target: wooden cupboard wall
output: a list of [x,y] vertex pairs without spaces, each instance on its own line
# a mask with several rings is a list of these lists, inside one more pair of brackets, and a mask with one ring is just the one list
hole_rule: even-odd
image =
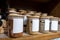
[[60,17],[60,1],[55,8],[51,11],[50,15],[51,15],[55,16]]

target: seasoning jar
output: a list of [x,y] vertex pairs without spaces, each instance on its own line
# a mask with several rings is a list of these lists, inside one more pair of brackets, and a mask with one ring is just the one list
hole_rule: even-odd
[[50,27],[51,25],[50,31],[53,32],[57,32],[58,30],[58,17],[53,17],[49,20],[51,20],[51,24]]
[[29,16],[27,17],[28,19],[27,25],[26,29],[27,33],[32,34],[40,34],[39,31],[39,18],[41,17],[37,16]]
[[11,37],[19,37],[23,36],[23,20],[24,16],[16,14],[10,14],[8,17],[8,36]]
[[43,33],[48,33],[49,32],[50,24],[50,17],[48,16],[44,16],[40,18],[40,32]]

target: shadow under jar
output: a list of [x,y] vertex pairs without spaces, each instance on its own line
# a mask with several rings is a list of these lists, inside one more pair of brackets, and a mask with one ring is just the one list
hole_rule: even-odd
[[9,15],[8,20],[8,35],[9,37],[13,37],[14,38],[23,36],[23,20],[24,16],[20,15]]

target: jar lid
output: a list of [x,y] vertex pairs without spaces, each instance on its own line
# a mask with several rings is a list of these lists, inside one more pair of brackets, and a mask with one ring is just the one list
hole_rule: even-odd
[[9,12],[9,14],[19,14],[19,12]]
[[8,19],[13,20],[15,18],[24,18],[24,15],[14,14],[10,14],[8,17]]
[[59,20],[59,18],[57,17],[52,17],[51,20]]
[[26,16],[29,18],[40,18],[40,16]]
[[20,13],[18,13],[24,15],[28,13],[27,12],[26,10],[19,10]]
[[32,16],[30,14],[26,14],[23,16]]
[[40,18],[46,19],[50,19],[50,16],[43,16]]
[[9,12],[16,12],[16,9],[14,8],[9,8]]
[[47,16],[47,13],[43,13],[42,16]]
[[9,14],[9,16],[22,16],[24,15],[14,14]]
[[35,11],[28,11],[29,12],[27,14],[31,15],[35,13]]
[[39,16],[41,16],[41,12],[37,12],[39,13],[35,13],[34,15]]

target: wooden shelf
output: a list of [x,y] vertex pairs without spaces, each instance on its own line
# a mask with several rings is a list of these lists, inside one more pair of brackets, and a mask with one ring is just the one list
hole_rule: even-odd
[[49,40],[55,38],[59,38],[60,36],[60,32],[56,32],[58,33],[51,33],[45,34],[33,35],[29,35],[18,38],[7,38],[9,37],[5,38],[0,38],[0,40]]

